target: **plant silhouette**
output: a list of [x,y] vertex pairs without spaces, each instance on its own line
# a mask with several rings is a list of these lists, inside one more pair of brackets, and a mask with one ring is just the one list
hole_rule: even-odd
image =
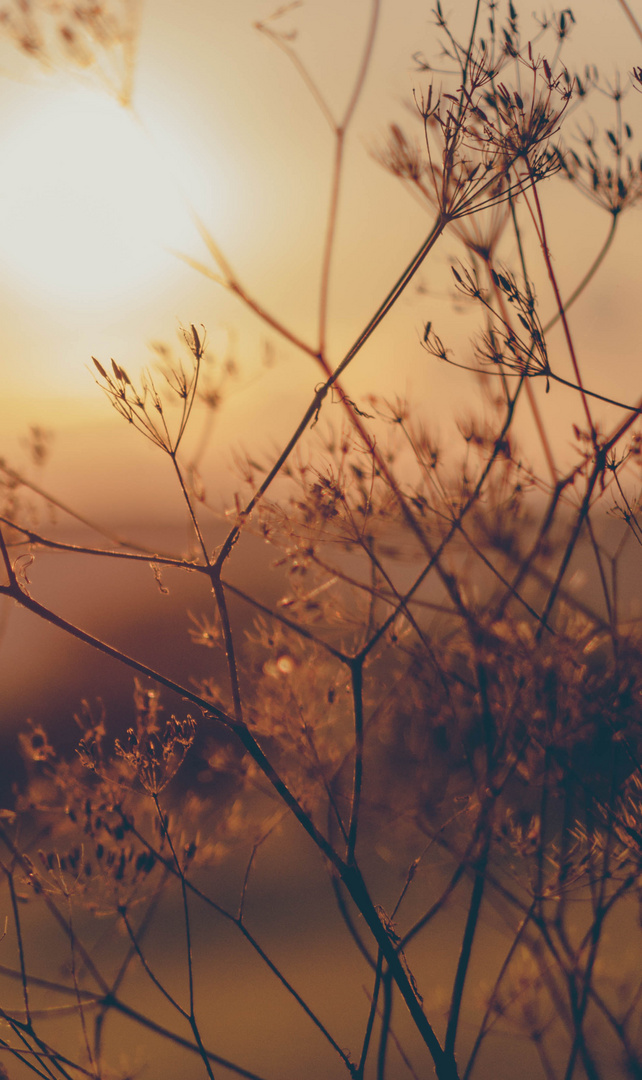
[[[199,225],[211,262],[190,261],[305,357],[317,385],[295,430],[278,434],[280,449],[263,465],[251,449],[240,467],[244,486],[215,550],[208,539],[204,443],[191,460],[185,445],[194,420],[224,407],[228,369],[214,378],[205,329],[192,324],[184,333],[182,360],[161,349],[159,369],[134,380],[117,360],[94,359],[96,381],[123,420],[150,442],[178,485],[193,539],[189,554],[148,551],[104,530],[93,547],[63,541],[35,513],[61,503],[4,461],[1,468],[2,597],[132,671],[135,721],[124,739],[114,737],[106,711],[85,701],[79,708],[80,745],[69,758],[36,722],[21,737],[28,777],[0,818],[7,939],[17,959],[0,966],[2,982],[21,991],[17,1007],[1,1004],[2,1076],[105,1077],[135,1075],[135,1063],[120,1064],[110,1042],[111,1020],[120,1017],[184,1053],[187,1076],[277,1076],[220,1052],[200,963],[225,926],[231,947],[247,948],[297,1010],[326,1076],[468,1080],[487,1075],[499,1032],[528,1047],[528,1077],[601,1080],[642,1075],[639,974],[623,962],[640,948],[642,638],[623,601],[618,572],[626,543],[640,542],[640,402],[589,385],[568,312],[594,281],[621,223],[640,199],[642,168],[626,113],[639,103],[640,69],[611,86],[592,68],[577,76],[564,66],[564,45],[575,24],[570,9],[528,24],[514,5],[471,3],[467,37],[460,38],[438,2],[433,17],[440,44],[439,70],[423,59],[414,119],[381,135],[371,155],[424,205],[431,219],[414,255],[343,357],[328,351],[331,283],[347,140],[371,61],[380,11],[374,0],[361,56],[343,113],[336,116],[297,52],[291,4],[257,26],[296,69],[334,137],[333,169],[321,262],[316,340],[304,340],[251,293],[203,223]],[[149,564],[162,591],[166,572],[200,575],[203,610],[184,615],[192,645],[208,649],[226,676],[178,680],[82,629],[32,594],[28,562],[44,549],[83,559]],[[466,354],[451,346],[432,319],[423,326],[424,361],[463,368],[479,387],[477,411],[459,418],[457,444],[440,445],[413,402],[349,396],[343,377],[444,236],[459,248],[449,285],[478,327]],[[350,1047],[327,1002],[303,990],[253,929],[252,898],[258,855],[292,822],[316,857],[357,968]],[[607,239],[566,298],[555,270],[555,241],[541,194],[554,176],[608,215]],[[280,602],[242,587],[233,573],[242,538],[251,533],[269,543]],[[540,386],[573,392],[581,407],[570,468],[559,462]],[[28,946],[35,912],[65,945],[65,962],[56,972]],[[575,119],[599,93],[614,110],[610,128],[573,139]],[[4,28],[29,52],[21,20],[38,20],[39,7],[17,3],[2,14]],[[107,22],[108,5],[68,8],[89,42]],[[536,431],[542,474],[527,464],[519,441],[524,416]],[[580,551],[591,568],[593,588],[588,599],[570,581]],[[493,952],[483,990],[471,978],[475,955]],[[371,870],[381,851],[394,871],[393,889]],[[217,891],[243,861],[235,903]],[[620,954],[605,943],[617,926],[628,928]],[[252,611],[250,628],[239,628],[230,604]],[[149,1003],[128,992],[135,977],[148,987]],[[112,928],[108,952],[96,941],[98,924]],[[168,691],[183,702],[168,718],[162,703]],[[454,940],[451,961],[440,963],[443,934]],[[42,432],[33,432],[35,460],[46,453]],[[615,418],[607,430],[597,418],[603,403]],[[249,1023],[246,1003],[237,1001],[239,1030]],[[284,874],[280,904],[293,887]]]

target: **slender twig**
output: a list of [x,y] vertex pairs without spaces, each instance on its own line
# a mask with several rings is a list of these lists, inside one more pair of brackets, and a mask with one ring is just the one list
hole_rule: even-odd
[[335,140],[335,152],[331,185],[331,192],[322,260],[319,293],[318,336],[318,356],[325,356],[330,278],[333,253],[334,252],[346,137],[349,126],[360,97],[372,56],[380,8],[380,0],[372,0],[370,21],[362,58],[351,95],[341,121],[334,128]]
[[7,574],[10,588],[17,588],[17,580],[14,568],[11,561],[2,529],[0,527],[0,550]]
[[13,871],[0,862],[0,866],[5,874],[9,887],[13,915],[15,926],[18,948],[23,997],[26,1021],[29,1026],[31,1022],[29,995],[30,979],[27,974],[22,925],[17,899]]
[[[567,345],[580,395],[591,434],[594,441],[596,437],[596,431],[585,393],[574,344],[567,319],[565,306],[562,300],[552,262],[547,236],[547,232],[540,200],[537,189],[537,185],[533,183],[532,189],[541,238],[541,247],[547,270],[549,279],[554,292],[559,316],[561,320]],[[532,181],[533,179],[532,169],[529,162],[527,162]]]
[[513,937],[509,948],[491,990],[485,1012],[463,1074],[461,1080],[469,1080],[478,1054],[489,1029],[489,1020],[498,999],[499,990],[531,919],[534,911],[535,900],[532,909],[523,917],[517,930]]
[[140,946],[137,935],[134,930],[128,917],[126,904],[119,907],[119,913],[131,942],[132,947],[142,966],[151,981],[177,1012],[186,1019],[189,1020],[189,1014],[177,1001],[153,972]]
[[628,3],[624,0],[617,0],[624,11],[640,41],[642,41],[642,28],[639,21],[634,15]]
[[550,591],[542,615],[542,621],[536,632],[536,640],[539,641],[542,635],[544,625],[548,622],[560,588],[588,512],[596,483],[603,470],[605,458],[603,451],[598,451],[595,464],[587,481],[585,493],[580,508],[577,513],[575,523],[565,549],[556,578]]
[[[563,311],[568,312],[576,301],[584,291],[599,269],[609,251],[615,237],[620,216],[612,213],[610,225],[605,241],[588,270],[566,300]],[[543,327],[545,334],[562,318],[559,309]]]
[[91,1074],[95,1080],[99,1080],[98,1067],[94,1059],[87,1028],[83,997],[80,992],[76,962],[76,948],[77,936],[73,925],[71,897],[65,888],[68,911],[68,921],[71,962],[71,973],[84,1044]]
[[[180,882],[186,945],[189,1006],[187,1017],[209,1078],[214,1080],[214,1075],[202,1040],[198,1023],[196,1018],[194,984],[194,971],[191,920],[185,873],[177,854],[169,829],[167,820],[161,808],[157,792],[153,792],[152,796],[162,831],[162,835],[166,839],[170,849],[174,865]],[[184,1016],[186,1011],[179,1009]]]
[[356,1080],[363,1080],[363,1076],[374,1026],[374,1022],[377,1012],[378,999],[381,986],[381,981],[383,962],[383,954],[379,948],[376,966],[374,984],[371,996],[371,1005],[366,1026],[359,1063],[357,1069],[356,1076]]
[[393,985],[390,977],[390,973],[386,972],[384,976],[382,984],[383,988],[383,1006],[381,1014],[381,1025],[377,1058],[377,1080],[385,1080],[386,1062],[387,1052],[390,1033],[393,1001]]
[[354,720],[354,769],[351,814],[348,835],[346,862],[351,865],[354,861],[357,838],[363,772],[364,732],[363,709],[363,662],[360,658],[350,665],[352,688]]
[[473,943],[477,928],[485,884],[486,868],[490,850],[491,833],[489,828],[478,860],[472,864],[475,876],[471,898],[454,981],[444,1047],[446,1054],[454,1054],[460,1012]]

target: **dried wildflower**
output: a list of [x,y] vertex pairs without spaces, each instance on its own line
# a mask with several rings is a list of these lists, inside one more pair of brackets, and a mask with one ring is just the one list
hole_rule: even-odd
[[130,105],[133,85],[135,55],[142,8],[140,0],[84,0],[78,3],[67,0],[5,0],[0,9],[0,33],[14,44],[22,54],[38,62],[44,69],[61,68],[84,73],[91,71],[102,85],[124,106]]
[[179,410],[179,418],[175,432],[171,432],[163,399],[150,372],[144,371],[141,377],[141,387],[138,391],[133,385],[126,371],[112,359],[110,372],[93,356],[92,361],[103,383],[99,383],[117,412],[151,442],[171,456],[175,457],[184,434],[195,400],[205,343],[201,341],[197,329],[192,325],[189,332],[184,332],[185,341],[193,356],[192,372],[186,372],[181,362],[160,369],[171,398]]
[[427,171],[428,165],[423,157],[419,143],[410,139],[398,124],[391,124],[387,141],[383,146],[373,151],[373,156],[376,161],[394,175],[403,180],[418,184]]
[[128,729],[125,747],[116,739],[115,746],[116,754],[122,758],[125,768],[125,776],[129,775],[146,792],[151,795],[158,795],[173,778],[182,764],[195,736],[196,726],[195,721],[189,716],[184,720],[179,720],[173,716],[162,726],[140,724],[137,730]]
[[623,117],[623,92],[617,79],[614,86],[604,92],[612,99],[615,113],[613,124],[598,136],[593,124],[588,132],[580,130],[577,137],[582,147],[580,153],[572,147],[556,146],[551,151],[564,175],[592,202],[608,211],[614,219],[637,203],[642,195],[642,156],[635,157],[625,148],[633,142],[634,134],[632,127]]
[[29,430],[29,434],[28,438],[25,442],[33,464],[38,468],[42,468],[49,459],[51,444],[54,437],[54,433],[37,425],[32,425]]
[[199,645],[209,648],[215,648],[221,644],[222,638],[220,627],[218,621],[207,616],[197,617],[188,611],[188,616],[192,625],[188,630],[189,635],[193,644]]
[[35,763],[46,764],[53,762],[56,757],[56,753],[49,740],[43,726],[35,724],[32,720],[28,720],[29,731],[20,733],[19,738],[22,751],[25,758]]
[[[490,283],[501,303],[496,303],[490,289],[482,284],[475,266],[460,265],[451,267],[458,292],[468,300],[478,302],[486,313],[487,327],[473,339],[474,354],[482,369],[505,370],[525,377],[544,376],[548,380],[552,377],[544,331],[539,317],[535,293],[531,284],[520,285],[515,275],[505,268],[497,269],[489,267]],[[429,353],[437,358],[456,365],[451,355],[429,325],[424,335],[424,346]]]
[[[472,53],[454,45],[452,60],[466,54],[466,63],[461,69],[462,80],[453,93],[442,92],[438,99],[431,86],[425,94],[416,96],[416,104],[423,123],[426,151],[423,161],[416,143],[396,124],[392,125],[387,143],[373,155],[391,172],[405,181],[448,221],[455,223],[486,208],[497,207],[519,192],[557,171],[561,166],[555,155],[549,151],[549,143],[558,130],[572,92],[572,82],[565,70],[554,77],[546,60],[534,58],[531,47],[523,55],[516,44],[515,27],[504,38],[505,55],[514,63],[516,71],[525,70],[530,78],[530,94],[521,93],[499,80],[499,68],[494,66],[486,49]],[[503,219],[501,214],[496,218],[487,240],[473,236],[472,243],[487,258],[500,236]]]

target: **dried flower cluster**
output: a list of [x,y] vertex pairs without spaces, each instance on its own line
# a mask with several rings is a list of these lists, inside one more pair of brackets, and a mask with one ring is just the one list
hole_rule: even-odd
[[125,106],[130,105],[131,99],[137,42],[142,6],[141,0],[107,0],[103,3],[92,0],[11,0],[0,7],[0,34],[9,41],[25,56],[37,62],[46,69],[61,67],[97,72],[101,83]]

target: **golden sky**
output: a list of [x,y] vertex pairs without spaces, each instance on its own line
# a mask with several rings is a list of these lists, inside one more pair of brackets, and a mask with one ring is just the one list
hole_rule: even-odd
[[[194,218],[200,218],[254,298],[304,340],[315,344],[319,278],[334,151],[332,133],[293,65],[253,24],[271,15],[280,0],[145,0],[140,11],[131,103],[122,105],[117,53],[82,71],[58,61],[47,68],[0,38],[0,452],[20,467],[27,458],[23,440],[30,424],[55,431],[54,454],[41,483],[84,514],[135,538],[142,519],[174,520],[184,509],[167,460],[117,418],[94,381],[91,355],[107,366],[111,356],[134,376],[151,361],[150,341],[166,341],[179,350],[179,327],[202,324],[220,364],[235,355],[242,375],[223,404],[203,469],[211,504],[219,493],[229,506],[237,481],[229,469],[231,451],[243,445],[259,456],[277,454],[307,407],[322,376],[313,361],[273,335],[274,366],[264,367],[266,330],[238,301],[177,257],[209,260]],[[412,54],[434,58],[439,44],[427,0],[384,0],[371,68],[349,135],[330,295],[329,356],[335,364],[354,341],[427,234],[431,217],[371,156],[391,121],[414,123],[406,105],[427,82]],[[453,434],[452,417],[480,404],[475,376],[432,359],[421,346],[427,320],[466,364],[468,321],[454,312],[451,267],[462,251],[448,234],[349,371],[344,386],[359,404],[369,392],[406,397],[435,433]],[[639,206],[627,214],[599,277],[568,316],[589,388],[632,402],[640,400],[641,232]],[[38,556],[38,597],[136,655],[162,648],[149,628],[155,617],[173,639],[158,667],[179,662],[173,623],[151,581],[112,567],[100,579],[92,564]],[[67,715],[81,659],[66,638],[22,612],[12,612],[11,632],[2,642],[6,723],[25,708]],[[365,38],[372,0],[308,0],[284,16],[283,26],[298,30],[295,47],[335,115],[346,105]],[[564,296],[570,293],[599,249],[609,226],[609,218],[556,180],[542,189],[552,256]],[[595,62],[607,78],[642,64],[642,48],[618,0],[576,0],[577,27],[564,58],[571,70]],[[574,393],[535,386],[550,439],[561,460],[571,444],[573,419],[582,419]],[[544,322],[555,312],[554,302],[537,251],[531,253]],[[626,113],[642,150],[642,93],[627,95]],[[560,334],[550,334],[551,361],[561,373],[573,377]],[[474,4],[469,0],[442,0],[464,34]],[[250,543],[243,570],[248,591],[254,592],[261,563]],[[519,425],[539,467],[543,464],[527,411]],[[611,103],[597,95],[590,106],[609,125]],[[104,685],[114,695],[130,677],[125,669]],[[327,401],[322,417],[341,423],[341,410]],[[622,412],[603,408],[604,422],[611,425]],[[92,682],[83,668],[83,694],[92,697]],[[513,0],[528,19],[534,3]],[[39,658],[25,681],[25,658]],[[642,21],[642,0],[628,2]],[[45,686],[47,705],[37,704]]]
[[[191,213],[199,215],[253,295],[298,334],[314,342],[318,280],[333,154],[332,133],[288,59],[253,24],[274,12],[274,1],[147,0],[140,12],[131,107],[120,105],[104,72],[57,63],[47,70],[6,41],[0,51],[0,312],[5,435],[17,437],[29,423],[59,430],[59,482],[89,498],[96,482],[81,479],[96,432],[114,430],[114,421],[86,366],[92,353],[104,362],[111,356],[134,372],[150,361],[149,341],[176,342],[178,326],[203,323],[222,358],[233,348],[251,384],[232,395],[219,421],[219,443],[225,445],[249,431],[277,444],[308,403],[320,373],[309,360],[276,341],[277,363],[272,373],[261,373],[264,330],[234,299],[179,260],[175,251],[208,261]],[[421,242],[430,217],[371,157],[389,122],[403,117],[413,89],[426,85],[412,54],[435,58],[437,40],[428,5],[418,0],[384,0],[372,66],[349,136],[331,296],[329,345],[333,360],[340,359]],[[405,393],[440,415],[471,393],[471,378],[427,358],[420,347],[422,324],[431,317],[442,336],[465,342],[465,333],[454,329],[448,265],[459,253],[447,236],[418,279],[428,292],[419,298],[413,288],[356,363],[348,378],[351,392]],[[597,286],[574,308],[573,323],[590,387],[638,396],[640,211],[630,212]],[[307,0],[278,24],[298,31],[295,46],[336,115],[346,101],[363,44],[371,4],[365,0]],[[583,0],[575,6],[576,32],[564,55],[571,69],[594,61],[606,77],[642,62],[642,48],[617,0]],[[563,287],[570,291],[606,233],[610,221],[557,184],[544,196],[552,224],[552,251]],[[630,94],[626,105],[630,123],[641,132],[642,95]],[[546,404],[561,425],[569,403],[559,393]],[[468,5],[456,4],[456,23],[465,28]],[[98,57],[112,71],[117,58]],[[542,289],[543,308],[553,307]]]

